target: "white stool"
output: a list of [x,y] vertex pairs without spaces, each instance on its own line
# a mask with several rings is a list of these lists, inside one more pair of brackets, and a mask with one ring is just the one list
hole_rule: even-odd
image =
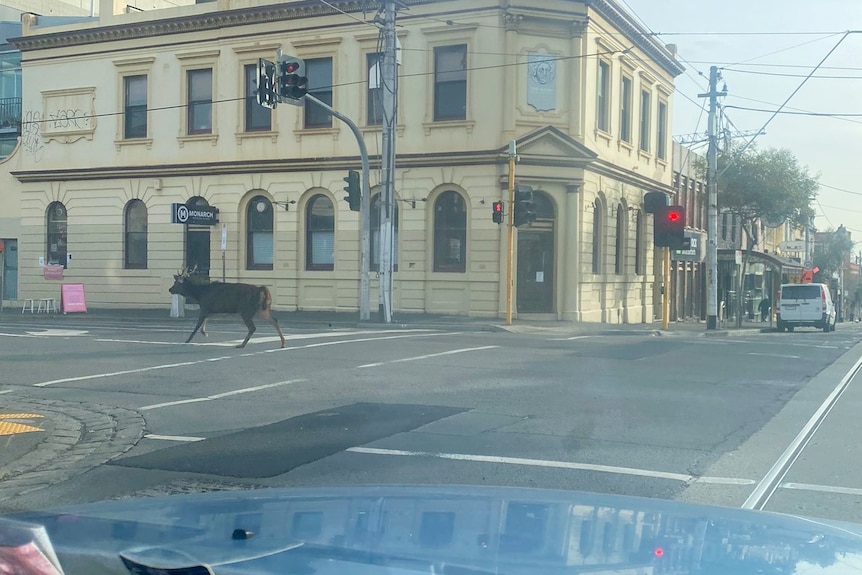
[[24,313],[28,306],[29,304],[30,312],[34,314],[34,304],[35,300],[32,298],[28,298],[23,300],[24,304],[22,308],[22,314]]
[[41,313],[44,309],[45,313],[57,312],[54,298],[41,298],[38,306],[37,313]]

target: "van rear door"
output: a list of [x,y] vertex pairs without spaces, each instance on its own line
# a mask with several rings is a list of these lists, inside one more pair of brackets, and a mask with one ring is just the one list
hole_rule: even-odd
[[802,284],[798,285],[788,285],[782,286],[779,312],[783,321],[817,321],[821,320],[823,312],[822,291],[824,287],[820,284]]

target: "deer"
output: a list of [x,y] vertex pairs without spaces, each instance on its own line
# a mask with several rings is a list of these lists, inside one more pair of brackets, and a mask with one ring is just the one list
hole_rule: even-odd
[[268,288],[249,284],[215,282],[201,283],[190,279],[197,267],[191,270],[185,268],[174,276],[174,284],[168,289],[169,293],[197,300],[200,308],[197,324],[185,343],[189,343],[199,329],[206,338],[206,319],[213,314],[239,314],[248,328],[248,332],[244,340],[237,348],[244,348],[256,330],[253,319],[257,314],[274,326],[281,340],[281,348],[285,348],[285,338],[277,320],[271,314],[272,297]]

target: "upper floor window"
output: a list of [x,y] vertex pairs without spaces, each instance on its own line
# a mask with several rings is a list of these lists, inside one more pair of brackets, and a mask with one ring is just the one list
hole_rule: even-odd
[[248,203],[246,216],[247,232],[247,269],[273,270],[274,239],[273,228],[273,207],[270,201],[264,196],[256,196]]
[[335,233],[334,208],[331,200],[323,194],[317,194],[310,199],[306,208],[306,270],[334,270]]
[[245,131],[267,131],[271,130],[271,110],[260,105],[257,100],[257,92],[258,71],[256,63],[244,66],[245,86]]
[[211,134],[213,126],[212,122],[213,72],[211,68],[187,70],[187,87],[188,123],[187,128],[188,134]]
[[[306,68],[306,75],[308,79],[308,93],[327,104],[333,106],[333,92],[332,88],[333,78],[333,60],[329,57],[305,60]],[[304,107],[304,128],[323,128],[332,126],[332,117],[330,113],[314,103],[306,101]]]
[[658,104],[657,119],[657,157],[663,160],[667,160],[667,103],[660,101]]
[[643,90],[641,93],[640,120],[640,149],[646,152],[650,152],[650,144],[651,96],[649,91]]
[[379,125],[383,123],[382,97],[382,53],[374,52],[366,55],[368,76],[369,81],[367,93],[366,114],[366,125]]
[[[371,248],[370,266],[372,271],[378,271],[380,263],[382,247],[380,241],[380,231],[381,211],[380,193],[372,197],[370,208]],[[393,207],[393,231],[391,256],[394,270],[397,271],[398,253],[398,219],[399,213],[397,201]]]
[[632,143],[632,98],[633,94],[632,89],[632,78],[623,75],[621,86],[621,106],[620,129],[620,139],[626,142]]
[[59,265],[67,266],[67,212],[63,203],[59,202],[52,202],[46,211],[47,229],[47,250],[46,264]]
[[434,239],[434,272],[466,272],[467,217],[465,200],[460,193],[450,190],[440,194],[434,203],[434,223],[433,227]]
[[610,93],[610,65],[607,61],[599,60],[598,67],[597,94],[597,128],[605,132],[609,132],[609,115]]
[[126,204],[124,222],[124,268],[129,269],[147,269],[147,233],[148,217],[146,205],[139,199],[133,199]]
[[434,121],[455,120],[466,120],[467,92],[467,44],[434,47]]
[[146,138],[148,129],[147,124],[147,75],[136,75],[123,77],[124,93],[124,139]]

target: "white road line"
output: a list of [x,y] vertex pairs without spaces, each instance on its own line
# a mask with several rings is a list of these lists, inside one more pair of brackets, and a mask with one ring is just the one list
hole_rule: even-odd
[[275,383],[262,385],[225,392],[204,397],[180,400],[148,405],[138,408],[140,411],[147,411],[172,406],[211,401],[237,395],[283,386],[306,381],[306,379],[295,379]]
[[32,335],[22,334],[4,333],[0,333],[0,336],[10,337],[27,338],[38,338],[38,336]]
[[747,355],[756,356],[771,357],[775,358],[794,359],[801,359],[801,356],[789,355],[777,354],[761,353],[751,352]]
[[697,477],[685,474],[594,464],[497,456],[490,456],[450,453],[435,453],[360,447],[347,448],[346,452],[380,455],[431,457],[451,460],[515,465],[591,471],[672,480],[688,483],[700,483],[730,485],[751,485],[756,482],[752,480],[722,477]]
[[[65,378],[32,384],[37,387],[44,387],[57,384],[119,376],[165,369],[197,365],[209,362],[215,362],[234,358],[239,356],[222,356],[213,358],[153,366],[142,368],[107,373]],[[375,338],[361,338],[324,342],[299,346],[272,349],[243,354],[243,357],[260,355],[266,353],[290,351],[342,344],[406,338],[424,337],[448,335],[453,335],[461,332],[440,332],[438,333],[424,333],[408,334]]]
[[195,442],[203,440],[207,438],[199,437],[184,436],[164,435],[152,434],[148,434],[143,437],[147,439],[168,441],[187,442]]
[[[350,332],[322,332],[285,335],[285,340],[297,340],[339,337],[349,335],[359,335],[397,333],[416,333],[433,331],[422,329],[414,329],[410,330],[374,330]],[[198,341],[187,344],[183,341],[159,341],[124,339],[107,338],[98,338],[94,341],[112,343],[126,343],[160,345],[188,345],[201,346],[234,347],[244,340],[240,339],[218,342],[212,342]],[[280,341],[279,336],[262,336],[249,339],[249,344],[259,344]]]
[[569,337],[563,338],[549,338],[548,341],[569,341],[594,337],[600,337],[598,336],[580,335],[578,336]]
[[788,482],[781,484],[781,487],[786,489],[814,491],[820,492],[842,494],[857,496],[862,496],[862,489],[836,486],[821,485],[813,484]]
[[8,389],[6,390],[0,390],[0,395],[5,394],[11,393],[15,391],[14,389]]
[[470,348],[464,348],[437,353],[405,358],[382,362],[366,364],[358,366],[357,369],[382,366],[387,364],[407,362],[431,358],[436,357],[463,353],[497,348],[500,346],[492,345],[490,346],[486,346]]

